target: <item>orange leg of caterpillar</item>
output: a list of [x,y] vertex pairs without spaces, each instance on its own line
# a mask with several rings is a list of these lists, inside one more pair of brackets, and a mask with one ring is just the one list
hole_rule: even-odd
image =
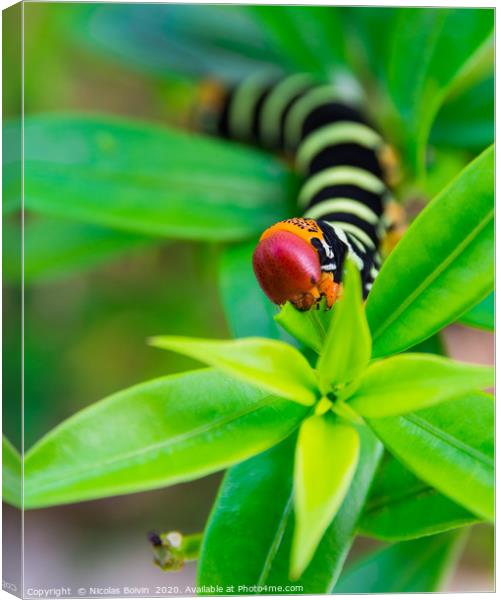
[[328,272],[322,272],[321,278],[318,286],[320,291],[321,296],[325,297],[326,299],[327,308],[331,308],[340,295],[342,286],[338,283],[334,282],[332,273]]
[[298,294],[290,298],[290,302],[300,311],[306,311],[310,309],[314,306],[320,301],[321,297],[318,287],[315,286],[305,293]]
[[317,285],[313,286],[307,293],[298,294],[290,299],[291,303],[299,310],[304,311],[308,310],[316,306],[318,307],[320,302],[324,297],[326,300],[326,308],[330,309],[341,294],[342,287],[343,286],[334,282],[332,273],[322,272],[321,278]]

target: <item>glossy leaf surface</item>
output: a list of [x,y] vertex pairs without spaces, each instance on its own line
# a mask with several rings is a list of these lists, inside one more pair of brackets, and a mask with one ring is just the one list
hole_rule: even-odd
[[297,404],[276,398],[212,370],[201,370],[150,381],[117,393],[76,414],[50,432],[28,451],[25,461],[25,501],[27,509],[153,489],[195,479],[224,468],[260,452],[287,436],[305,415],[305,410]]
[[367,418],[378,418],[408,413],[461,396],[466,393],[491,387],[494,382],[494,371],[491,367],[462,363],[434,355],[407,353],[378,361],[374,361],[361,376],[360,384],[355,393],[349,400],[351,406],[361,415]]
[[371,338],[362,301],[361,281],[358,270],[351,261],[346,261],[342,298],[335,303],[332,316],[322,352],[317,363],[317,369],[321,388],[324,393],[328,392],[333,385],[348,383],[365,368],[369,361],[371,354]]
[[[292,481],[294,452],[296,436],[292,436],[273,448],[230,469],[225,476],[205,531],[197,575],[199,585],[235,585],[235,594],[239,594],[238,585],[263,585],[267,580],[276,552],[282,541],[285,528],[292,513]],[[245,556],[247,560],[235,560],[235,556]]]
[[230,341],[209,340],[171,336],[160,336],[151,339],[151,344],[159,348],[170,350],[186,355],[218,368],[259,387],[304,405],[313,405],[317,396],[316,382],[314,372],[302,354],[291,346],[281,341],[262,338],[246,338]]
[[291,578],[298,579],[310,562],[321,539],[344,499],[351,483],[359,458],[359,438],[357,430],[350,425],[341,423],[330,415],[314,416],[305,420],[300,427],[296,450],[294,472],[294,495],[295,523],[291,559]]
[[493,289],[494,273],[494,227],[493,151],[492,146],[476,159],[420,213],[398,245],[385,262],[368,297],[366,310],[373,341],[373,356],[378,357],[396,353],[418,343],[457,319],[462,314],[481,300]]
[[[235,593],[238,593],[238,585],[288,585],[293,583],[289,578],[291,544],[294,526],[292,484],[294,444],[294,439],[232,468],[226,476],[208,524],[199,568],[198,583],[206,585],[235,585]],[[368,490],[381,455],[382,447],[367,427],[359,428],[361,445],[359,462],[352,484],[339,512],[324,535],[311,563],[296,584],[301,585],[303,593],[325,593],[330,591],[338,578],[354,537],[356,525],[365,501]],[[246,556],[246,560],[235,560],[235,556]]]
[[344,594],[383,593],[410,593],[439,591],[458,555],[463,546],[464,535],[456,533],[448,533],[429,538],[396,544],[370,554],[348,568],[334,589],[334,593]]
[[481,518],[492,520],[494,511],[494,406],[492,397],[482,393],[474,393],[459,399],[401,417],[391,417],[369,421],[371,427],[392,454],[408,467],[415,475],[454,501]]
[[399,541],[427,536],[474,523],[479,521],[478,517],[454,502],[418,478],[393,457],[387,456],[378,470],[362,517],[359,524],[359,530],[363,535],[391,542]]
[[299,341],[319,354],[322,350],[332,313],[326,311],[322,308],[317,310],[303,311],[298,311],[289,301],[281,307],[280,312],[275,316],[275,320],[282,328]]
[[183,239],[216,240],[240,240],[258,234],[273,222],[287,215],[291,178],[276,160],[255,150],[209,138],[170,130],[164,127],[112,118],[56,115],[27,119],[25,126],[25,207],[42,213],[136,233]]

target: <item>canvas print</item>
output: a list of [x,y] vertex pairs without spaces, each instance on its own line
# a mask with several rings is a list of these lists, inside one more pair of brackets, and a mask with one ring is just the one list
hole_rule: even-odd
[[4,116],[3,217],[3,486],[4,590],[23,598],[58,598],[283,595],[493,590],[494,502],[494,58],[494,9],[486,7],[414,7],[23,2],[3,11]]

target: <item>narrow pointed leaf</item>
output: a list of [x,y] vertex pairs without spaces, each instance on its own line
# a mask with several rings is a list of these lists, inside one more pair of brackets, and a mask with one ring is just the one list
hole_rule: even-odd
[[469,165],[421,212],[384,264],[368,297],[366,308],[373,341],[373,357],[380,357],[404,350],[430,336],[458,318],[492,291],[494,282],[494,232],[493,221],[494,209],[493,148],[490,147]]
[[[331,523],[306,571],[298,581],[292,582],[289,577],[291,547],[294,525],[292,482],[295,436],[277,446],[230,469],[224,480],[207,526],[198,571],[198,585],[235,585],[234,594],[242,593],[238,586],[300,585],[302,593],[317,594],[330,592],[339,576],[355,535],[356,527],[373,477],[382,452],[382,446],[366,426],[358,428],[361,443],[359,462],[349,491],[337,515]],[[235,556],[245,556],[246,560],[235,560]]]
[[368,418],[378,418],[408,413],[462,396],[466,393],[490,387],[494,384],[494,370],[490,367],[463,363],[434,355],[408,353],[373,362],[361,377],[360,384],[356,391],[349,401],[351,406],[362,416]]
[[479,522],[479,518],[432,487],[419,479],[400,462],[388,455],[381,465],[376,476],[359,525],[359,530],[362,535],[392,542],[412,539],[432,535]]
[[2,497],[3,501],[16,507],[21,507],[22,497],[22,460],[18,451],[4,435],[2,438]]
[[409,542],[402,542],[372,553],[368,556],[364,557],[346,570],[333,591],[337,594],[400,593],[432,592],[440,590],[451,569],[458,558],[465,541],[464,532],[454,532]]
[[[336,516],[328,528],[319,545],[311,562],[303,574],[295,583],[301,585],[304,593],[326,593],[330,591],[340,574],[355,535],[357,522],[366,499],[368,488],[381,455],[382,446],[366,427],[357,427],[360,437],[360,459],[350,488]],[[291,506],[291,517],[288,522],[280,543],[274,548],[271,563],[266,582],[271,585],[280,585],[285,581],[289,581],[290,565],[290,560],[294,527],[293,511]]]
[[275,320],[282,328],[299,341],[319,354],[322,349],[329,324],[331,316],[330,312],[320,309],[319,310],[301,311],[297,310],[290,302],[286,302],[282,307],[279,313],[275,316]]
[[184,354],[227,372],[236,377],[267,390],[272,393],[305,405],[311,405],[315,402],[317,394],[314,372],[306,360],[295,348],[281,341],[262,338],[246,338],[229,341],[210,340],[169,336],[153,337],[150,343],[156,347]]
[[383,442],[389,451],[419,478],[479,517],[492,521],[494,512],[494,404],[491,396],[477,392],[467,396],[404,416],[370,420],[370,426]]
[[288,436],[305,416],[305,409],[296,404],[274,397],[216,371],[206,369],[154,380],[117,393],[77,413],[50,432],[30,449],[25,458],[25,507],[30,508],[42,507],[153,489],[199,478],[257,454]]
[[342,384],[351,380],[361,372],[369,361],[371,354],[371,340],[362,300],[361,284],[359,272],[351,261],[346,261],[342,298],[336,302],[322,352],[317,363],[318,374],[321,388],[324,393],[328,392],[333,384]]
[[358,462],[360,441],[357,430],[350,425],[341,423],[329,415],[309,417],[301,426],[297,443],[294,471],[294,493],[295,525],[291,557],[291,577],[296,580],[301,576],[311,560],[323,535],[336,514],[348,491]]
[[72,116],[60,114],[27,118],[24,131],[24,176],[26,208],[51,216],[71,219],[130,232],[171,238],[225,241],[246,239],[259,234],[271,223],[289,214],[288,199],[292,190],[290,177],[279,162],[256,150],[199,135],[176,131],[156,125],[109,117]]

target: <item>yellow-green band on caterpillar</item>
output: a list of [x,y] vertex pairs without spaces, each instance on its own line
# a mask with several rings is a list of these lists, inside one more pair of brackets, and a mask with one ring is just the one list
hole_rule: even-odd
[[321,218],[326,214],[330,212],[337,212],[354,214],[372,224],[377,224],[379,220],[378,215],[373,211],[362,203],[358,201],[347,198],[334,198],[321,201],[304,213],[305,217],[314,219]]
[[315,155],[327,146],[344,143],[355,143],[376,150],[383,142],[382,138],[377,132],[365,125],[359,123],[347,122],[340,122],[324,126],[308,136],[298,148],[296,160],[296,167],[299,172],[304,173]]
[[279,142],[279,134],[278,125],[282,111],[284,110],[290,100],[302,90],[305,89],[306,85],[312,83],[312,79],[310,75],[304,74],[299,74],[290,77],[284,80],[276,86],[270,94],[263,106],[260,123],[261,138],[268,147],[273,147]]
[[364,297],[368,293],[380,267],[379,249],[386,229],[384,214],[390,192],[385,181],[390,148],[357,104],[346,102],[346,90],[341,90],[333,83],[316,83],[310,74],[297,73],[272,80],[269,72],[260,72],[228,91],[222,106],[217,131],[225,137],[251,143],[289,155],[292,150],[295,169],[304,178],[297,199],[298,210],[304,216],[282,221],[266,229],[254,253],[254,266],[259,282],[270,299],[279,304],[288,300],[303,311],[319,304],[321,298],[326,298],[328,307],[333,305],[340,287],[344,260],[348,255],[361,271]]
[[305,208],[312,196],[325,187],[330,185],[345,184],[354,185],[376,194],[382,194],[385,189],[385,183],[367,171],[356,167],[339,166],[329,168],[314,175],[306,181],[299,193],[298,202],[299,207]]

